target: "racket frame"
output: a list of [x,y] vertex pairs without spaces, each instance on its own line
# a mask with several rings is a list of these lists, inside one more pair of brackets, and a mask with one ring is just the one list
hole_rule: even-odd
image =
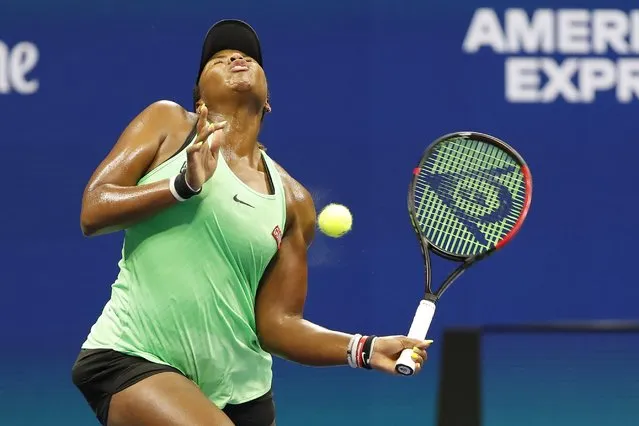
[[[438,300],[454,281],[466,271],[469,267],[492,254],[507,244],[519,231],[528,213],[532,198],[532,179],[529,168],[521,155],[505,142],[491,135],[472,131],[463,131],[446,134],[437,139],[426,148],[417,166],[414,170],[408,193],[408,207],[411,224],[419,242],[424,263],[425,293],[416,312],[408,337],[420,339],[425,338],[434,314]],[[418,176],[424,163],[429,157],[430,152],[443,141],[461,137],[476,140],[493,145],[509,153],[519,164],[524,177],[525,191],[525,198],[521,213],[515,224],[508,234],[495,245],[484,252],[469,256],[461,256],[447,251],[430,242],[417,224],[414,198],[415,188]],[[445,259],[462,263],[448,275],[437,291],[433,292],[432,287],[432,274],[430,251]],[[410,358],[412,349],[405,349],[400,356],[395,366],[396,372],[402,375],[413,375],[415,370],[415,362]],[[418,322],[427,322],[423,327],[419,327]],[[423,309],[426,304],[430,308],[427,310]]]
[[[470,131],[456,132],[450,133],[440,137],[429,145],[424,152],[417,166],[413,170],[413,177],[410,184],[408,194],[408,206],[411,223],[419,239],[423,252],[429,249],[441,257],[449,260],[467,263],[471,264],[486,257],[507,244],[519,231],[527,215],[530,205],[532,197],[532,180],[530,171],[525,161],[518,152],[505,142],[493,136],[482,133]],[[468,138],[493,145],[509,153],[519,164],[524,177],[525,189],[525,198],[523,207],[520,215],[516,223],[506,236],[493,247],[486,251],[480,254],[471,256],[460,256],[449,252],[435,245],[426,238],[417,224],[415,219],[416,215],[413,196],[418,176],[431,151],[442,142],[446,140],[459,137]],[[422,244],[426,241],[426,247]]]

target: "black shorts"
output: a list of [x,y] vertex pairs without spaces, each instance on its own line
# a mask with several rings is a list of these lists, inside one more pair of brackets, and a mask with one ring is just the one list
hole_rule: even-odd
[[[81,392],[102,425],[106,426],[110,402],[113,395],[152,375],[164,372],[173,372],[182,375],[180,371],[170,366],[154,363],[139,357],[127,355],[113,350],[97,349],[82,349],[72,369],[72,381]],[[267,394],[252,401],[235,405],[228,404],[223,410],[236,426],[271,426],[275,420],[275,410],[271,390]]]

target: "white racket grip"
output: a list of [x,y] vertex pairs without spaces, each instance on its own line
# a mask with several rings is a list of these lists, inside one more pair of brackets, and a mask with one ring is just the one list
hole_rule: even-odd
[[[417,309],[407,336],[414,339],[424,340],[426,337],[436,310],[436,305],[432,301],[422,300]],[[412,352],[412,348],[408,349],[404,349],[396,363],[395,369],[399,374],[409,376],[415,373],[415,363],[411,357]]]

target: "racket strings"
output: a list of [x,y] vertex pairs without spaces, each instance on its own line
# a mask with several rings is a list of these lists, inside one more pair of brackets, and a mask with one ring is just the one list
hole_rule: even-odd
[[[440,239],[446,250],[466,252],[471,241],[471,237],[465,229],[464,226],[460,226],[448,213],[443,210],[431,211],[428,218],[424,218],[425,212],[423,211],[418,213],[418,219],[422,224],[422,233],[427,227],[435,228],[433,238]],[[508,217],[502,222],[502,226],[489,228],[486,232],[487,238],[495,243],[513,227],[517,221],[517,217]],[[464,243],[463,247],[452,248],[447,246],[460,239],[464,239]],[[424,204],[423,206],[425,210],[433,209],[433,202],[428,205]],[[436,228],[433,224],[437,224]]]
[[[481,151],[476,150],[471,147],[466,146],[464,150],[452,151],[444,152],[444,154],[449,154],[449,158],[445,158],[450,161],[452,159],[459,164],[460,156],[464,156],[468,157],[468,151],[474,151],[474,155]],[[470,181],[475,183],[475,189],[483,190],[487,189],[485,185],[478,185],[479,180],[475,179]],[[488,162],[490,161],[475,161],[476,164],[479,163],[484,167],[488,165],[494,165],[495,161]],[[468,207],[472,207],[472,203],[461,203],[461,207],[465,209],[465,210],[469,210]],[[470,211],[469,213],[475,216],[481,213],[478,209],[474,209],[477,211]],[[455,236],[459,237],[459,233],[455,232],[451,233],[449,231],[447,237]],[[480,170],[475,169],[475,175],[481,174],[485,174],[483,170],[479,169]],[[446,228],[450,228],[450,220],[448,225],[439,230],[446,232]],[[504,155],[500,155],[502,161],[506,156]],[[450,154],[453,154],[455,158],[450,158]],[[492,160],[496,160],[499,158],[492,158]],[[502,154],[499,150],[497,153]],[[444,183],[443,187],[447,186]],[[462,199],[462,201],[468,201],[466,200]],[[437,235],[434,236],[437,238]],[[446,243],[446,241],[443,242]],[[468,243],[468,241],[465,242]]]
[[[479,149],[475,149],[478,147],[472,147],[467,145],[463,146],[460,144],[449,149],[440,149],[439,153],[452,156],[459,161],[458,165],[461,167],[472,165],[475,170],[479,166],[483,166],[491,168],[501,161],[503,165],[509,165],[514,163],[513,159],[504,151],[492,145],[474,140],[475,143],[485,145]],[[433,160],[435,159],[432,155],[428,160]]]
[[[488,173],[484,169],[480,170],[485,179],[497,178],[498,179],[502,176],[506,177],[500,182],[510,190],[511,196],[514,194],[511,207],[518,214],[506,216],[501,222],[493,222],[494,226],[483,227],[483,231],[488,242],[495,244],[512,229],[518,219],[519,213],[523,207],[524,203],[523,179],[516,183],[513,176],[521,176],[520,171],[520,166],[505,152],[491,145],[483,144],[486,150],[477,150],[467,146],[465,150],[456,151],[459,157],[462,155],[466,157],[457,159],[461,161],[469,161],[473,153],[478,154],[484,154],[481,162],[483,166],[492,162],[496,166],[502,168],[509,167],[518,173],[499,174],[495,173],[495,169],[491,169]],[[483,182],[478,179],[473,179],[469,181],[476,184],[474,189],[480,191],[489,188],[491,184]],[[474,203],[475,208],[470,213],[471,217],[481,217],[484,212],[479,208],[479,204]],[[470,241],[466,240],[460,250],[465,251],[469,248]],[[472,208],[473,204],[467,201],[461,208],[464,209]],[[493,199],[496,203],[493,207],[493,209],[499,208],[500,204],[499,200]],[[477,219],[474,223],[481,225]],[[489,160],[484,156],[492,156]],[[517,191],[520,187],[523,191]]]
[[[493,199],[492,205],[488,207],[482,206],[476,203],[471,203],[464,199],[462,209],[469,211],[470,209],[471,216],[479,216],[487,210],[495,209],[499,204],[495,205],[496,200]],[[515,208],[520,210],[523,206],[525,201],[525,192],[523,191],[516,191],[513,195],[513,204],[515,204]],[[428,189],[428,184],[423,178],[416,181],[415,188],[417,195],[423,195]],[[476,184],[474,189],[478,189],[482,190],[491,186],[476,179],[470,181]],[[524,182],[513,182],[515,175],[509,174],[505,177],[511,181],[506,183],[506,186],[511,187],[518,183]],[[494,175],[484,170],[480,170],[476,173],[487,179]],[[446,181],[440,184],[451,191],[455,185],[451,181]],[[516,218],[507,218],[505,226],[511,221],[510,225],[514,225]],[[499,154],[503,157],[507,157],[502,163],[507,164],[506,160],[510,159],[506,154],[500,151]],[[430,159],[426,164],[432,167],[434,162]],[[516,164],[517,172],[521,168]],[[439,212],[440,217],[445,213]],[[489,165],[488,161],[483,164]],[[512,161],[509,162],[512,166]]]
[[[460,207],[468,212],[472,216],[481,216],[482,213],[486,213],[485,212],[480,210],[487,210],[486,206],[482,206],[482,209],[475,208],[474,211],[472,208],[477,206],[477,204],[475,203],[470,203],[466,201],[468,200],[462,200]],[[455,230],[453,228],[453,230],[452,234],[450,231],[451,227],[451,222],[450,220],[444,225],[446,226],[441,227],[439,231],[445,233],[445,237],[448,237],[442,242],[445,244],[447,243],[451,236],[452,237],[459,237],[459,229]],[[476,179],[474,179],[470,181],[474,183],[475,183],[475,188],[469,188],[472,189],[477,189],[481,191],[485,191],[486,189],[486,185],[479,184],[477,183],[481,182]],[[484,168],[487,164],[491,164],[489,162],[485,161],[483,161],[483,164]],[[463,152],[458,151],[454,153],[458,155],[461,154],[466,154]],[[492,237],[499,237],[500,232],[496,232],[494,236]],[[442,215],[437,215],[432,219],[437,219],[438,217],[436,216],[440,216]],[[511,224],[515,222],[510,220]],[[507,220],[505,225],[507,225],[509,221],[508,222]],[[435,234],[435,238],[439,237]],[[445,184],[441,186],[448,186]],[[484,172],[481,169],[480,172]],[[462,250],[464,250],[464,247],[462,247]],[[469,244],[464,244],[467,246]],[[466,241],[466,243],[470,242]]]
[[491,144],[465,138],[455,138],[440,144],[423,163],[414,185],[414,204],[417,220],[428,239],[439,247],[451,253],[462,255],[472,255],[486,250],[494,245],[514,227],[523,208],[525,200],[525,184],[519,163],[505,151]]

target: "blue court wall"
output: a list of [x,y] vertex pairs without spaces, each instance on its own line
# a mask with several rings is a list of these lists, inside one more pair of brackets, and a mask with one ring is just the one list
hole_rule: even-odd
[[[233,17],[249,21],[261,36],[273,108],[260,135],[270,154],[311,191],[318,209],[330,202],[346,203],[354,213],[354,230],[338,241],[319,235],[310,252],[310,286],[307,309],[309,319],[332,328],[381,334],[406,332],[422,289],[421,256],[406,213],[406,194],[411,170],[425,147],[437,136],[460,129],[492,133],[513,145],[529,163],[534,181],[533,207],[521,232],[502,252],[471,270],[444,296],[431,332],[436,341],[444,327],[499,322],[638,318],[639,287],[633,270],[637,237],[637,110],[639,91],[639,14],[629,0],[502,1],[387,0],[311,1],[154,1],[2,0],[0,7],[0,156],[4,178],[0,228],[0,337],[0,425],[91,424],[91,414],[70,384],[69,370],[80,344],[108,298],[122,242],[122,234],[85,239],[79,229],[81,193],[92,171],[104,157],[130,119],[151,102],[168,98],[189,107],[203,35],[215,20]],[[420,377],[404,380],[342,369],[311,369],[280,362],[276,363],[276,392],[282,425],[340,424],[351,416],[364,416],[374,425],[391,417],[432,424],[439,352],[434,343],[431,362]],[[437,263],[436,278],[451,266]]]

